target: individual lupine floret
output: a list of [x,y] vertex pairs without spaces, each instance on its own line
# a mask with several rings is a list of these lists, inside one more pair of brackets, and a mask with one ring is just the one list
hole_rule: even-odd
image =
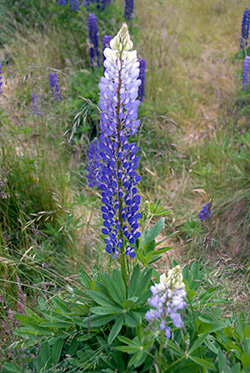
[[248,56],[246,56],[244,60],[243,68],[242,83],[243,89],[246,89],[246,87],[250,87],[250,57]]
[[100,166],[100,160],[101,160],[100,156],[100,152],[99,143],[97,138],[95,138],[90,144],[88,152],[88,157],[87,161],[88,165],[87,171],[88,169],[88,178],[89,186],[94,188],[95,184],[98,188],[101,185],[98,179],[99,172]]
[[99,58],[99,54],[98,43],[99,45],[98,38],[98,31],[97,18],[95,14],[90,13],[89,15],[88,22],[89,31],[90,47],[90,65],[92,69],[97,63],[98,68],[100,65]]
[[73,11],[78,12],[79,8],[79,0],[70,0],[70,9],[73,13]]
[[125,0],[125,1],[124,18],[130,20],[134,19],[133,18],[134,4],[134,0]]
[[241,42],[240,47],[241,49],[247,46],[248,44],[249,31],[250,21],[250,10],[246,7],[245,11],[244,11],[242,19],[241,36]]
[[67,5],[68,0],[58,0],[58,4],[61,5]]
[[[113,37],[110,35],[105,35],[103,39],[103,52],[105,48],[110,48],[110,41],[111,41]],[[103,54],[103,65],[105,60],[106,59],[104,53]]]
[[50,73],[49,79],[50,81],[50,87],[52,96],[55,102],[56,101],[61,101],[62,99],[61,94],[60,96],[60,91],[58,81],[58,77],[56,73]]
[[145,315],[145,317],[148,321],[152,322],[156,320],[160,321],[160,330],[164,330],[166,338],[170,338],[171,334],[171,328],[166,325],[167,321],[167,317],[171,319],[175,327],[179,328],[184,326],[184,324],[180,314],[177,310],[182,310],[186,307],[185,296],[186,298],[185,284],[183,283],[183,279],[181,269],[179,265],[170,270],[167,277],[165,274],[160,276],[160,283],[156,284],[150,288],[153,296],[147,300],[150,306],[155,307],[148,311]]
[[134,248],[135,240],[140,237],[138,219],[142,216],[139,212],[140,196],[137,190],[137,183],[141,180],[136,171],[140,157],[136,155],[138,148],[135,143],[129,143],[128,138],[137,132],[140,122],[137,118],[137,112],[140,101],[136,99],[138,95],[138,88],[141,82],[138,78],[139,74],[139,64],[137,60],[136,51],[131,51],[133,44],[130,38],[127,26],[125,23],[116,37],[110,41],[110,48],[105,48],[104,53],[106,59],[104,63],[105,71],[104,75],[101,79],[99,86],[101,93],[99,105],[101,112],[100,128],[101,132],[100,141],[100,149],[101,163],[100,178],[102,193],[102,201],[104,205],[101,209],[103,213],[104,227],[102,231],[105,236],[106,251],[116,257],[120,251],[133,258],[135,254]]
[[0,94],[3,93],[2,86],[3,82],[2,84],[2,65],[0,60]]
[[209,219],[210,215],[212,214],[211,209],[211,203],[209,202],[205,204],[202,209],[198,215],[199,219],[203,222],[205,219]]
[[141,84],[139,88],[139,90],[138,97],[140,101],[144,101],[145,89],[145,79],[146,67],[146,63],[145,59],[141,58],[139,58],[140,67],[140,71],[139,78],[141,80]]

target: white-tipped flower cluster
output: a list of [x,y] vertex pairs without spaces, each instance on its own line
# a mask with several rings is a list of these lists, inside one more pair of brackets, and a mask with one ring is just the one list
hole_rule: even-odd
[[183,327],[184,325],[181,316],[177,311],[185,309],[186,303],[184,300],[186,293],[181,270],[180,266],[176,266],[176,267],[169,271],[167,276],[164,274],[160,276],[160,283],[156,284],[150,288],[153,296],[147,300],[150,306],[154,307],[154,309],[151,309],[146,313],[145,318],[149,321],[160,320],[160,329],[165,331],[166,338],[170,338],[170,332],[171,328],[167,325],[166,327],[167,317],[171,318],[175,327]]

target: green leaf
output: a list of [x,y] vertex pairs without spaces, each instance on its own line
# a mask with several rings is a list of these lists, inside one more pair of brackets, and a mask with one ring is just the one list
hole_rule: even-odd
[[121,315],[116,321],[113,326],[110,332],[108,339],[108,344],[111,344],[115,338],[116,338],[120,331],[123,325],[123,318]]
[[197,364],[202,367],[207,368],[214,371],[218,371],[217,370],[211,363],[206,360],[198,358],[194,356],[190,356],[189,354],[189,358]]
[[121,300],[123,303],[126,299],[126,287],[120,271],[119,271],[116,269],[114,269],[112,275],[116,289],[120,292]]
[[176,345],[175,343],[170,340],[168,340],[167,344],[175,351],[179,354],[179,355],[184,356],[184,352],[179,349]]
[[129,284],[128,293],[128,298],[132,298],[135,294],[138,284],[140,277],[140,269],[138,264],[137,264],[134,270]]
[[133,328],[137,326],[138,321],[131,312],[129,312],[124,314],[125,324],[129,327]]
[[87,292],[91,297],[94,301],[100,305],[105,306],[116,306],[116,303],[115,303],[106,296],[103,294],[95,291],[89,290]]
[[90,339],[95,336],[96,336],[96,333],[92,333],[88,334],[85,334],[82,336],[76,339],[81,342],[82,341],[86,341]]
[[240,359],[244,369],[245,369],[249,366],[247,365],[250,365],[250,356],[248,355],[244,352],[243,353],[241,356],[241,359]]
[[119,336],[118,339],[122,342],[128,345],[131,345],[135,347],[136,345],[137,349],[139,347],[137,343],[132,340],[128,338],[123,336]]
[[51,331],[42,327],[34,325],[30,325],[28,326],[22,327],[18,329],[17,329],[16,333],[19,335],[27,335],[25,334],[32,335],[39,335],[44,336],[53,334],[52,333]]
[[192,354],[203,342],[207,337],[208,335],[208,333],[206,333],[202,335],[197,339],[196,340],[188,352],[188,354]]
[[91,317],[90,321],[88,320],[85,321],[84,326],[88,327],[88,323],[89,324],[91,329],[105,325],[111,321],[117,316],[113,315],[106,316],[100,316],[94,315],[96,316]]
[[151,229],[147,229],[145,233],[143,234],[141,242],[142,247],[143,247],[150,242],[156,238],[161,232],[163,228],[165,222],[165,218],[161,218],[158,222],[151,227]]
[[92,280],[91,278],[83,268],[81,267],[78,274],[79,278],[79,279],[81,283],[85,288],[90,289],[91,287]]
[[56,364],[58,364],[60,359],[63,345],[63,341],[62,338],[59,337],[55,343],[52,348],[52,355],[51,353],[53,363]]
[[[122,304],[126,299],[126,297],[124,297],[124,292],[122,293],[120,289],[118,284],[114,281],[114,278],[109,275],[106,272],[104,275],[104,280],[106,287],[106,289],[111,297],[113,299],[115,303]],[[125,284],[124,285],[125,287]]]
[[118,314],[123,313],[123,308],[116,306],[118,307],[111,306],[113,307],[107,307],[100,306],[96,307],[93,307],[91,308],[92,312],[98,315],[105,315]]
[[40,326],[44,327],[53,328],[68,328],[72,326],[73,325],[75,324],[70,323],[58,322],[54,322],[48,323],[50,322],[43,322],[45,323],[41,323]]
[[123,309],[124,307],[127,311],[130,307],[130,306],[134,305],[138,300],[139,298],[137,297],[133,297],[129,299],[122,303]]
[[114,348],[117,350],[123,352],[130,353],[134,353],[138,351],[138,347],[140,346],[135,347],[133,346],[118,346]]
[[174,247],[166,247],[162,248],[153,252],[153,255],[159,255],[168,251],[172,249]]
[[46,365],[46,367],[48,363],[51,359],[50,349],[49,344],[48,342],[45,342],[42,346],[40,350],[39,354],[41,361],[44,366]]
[[23,373],[23,367],[18,366],[15,364],[9,363],[5,363],[2,369],[2,373]]

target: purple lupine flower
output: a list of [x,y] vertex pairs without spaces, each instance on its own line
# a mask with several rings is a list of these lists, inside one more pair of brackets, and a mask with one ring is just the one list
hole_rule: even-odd
[[133,45],[130,38],[127,26],[125,23],[115,38],[111,40],[110,47],[103,50],[106,58],[104,63],[105,71],[104,75],[101,79],[99,85],[101,96],[99,104],[101,112],[100,128],[101,132],[99,148],[100,147],[101,166],[99,177],[101,184],[103,205],[101,209],[104,218],[102,233],[107,236],[104,240],[106,244],[106,251],[116,257],[118,256],[120,249],[132,258],[135,257],[134,245],[136,238],[140,238],[138,219],[142,216],[139,212],[140,197],[136,186],[141,178],[136,171],[139,163],[138,148],[135,143],[129,143],[128,138],[137,132],[140,122],[137,118],[137,112],[140,101],[136,99],[138,95],[138,88],[141,82],[138,78],[139,74],[139,64],[137,60],[136,51],[130,51]]
[[212,214],[211,209],[211,203],[209,202],[205,204],[202,209],[198,215],[199,218],[203,223],[204,219],[209,219],[210,215]]
[[186,297],[186,293],[180,266],[176,266],[175,268],[169,271],[168,278],[164,274],[160,276],[160,283],[156,284],[150,288],[153,296],[147,300],[149,304],[152,308],[145,314],[145,318],[152,323],[156,320],[160,323],[159,328],[161,330],[165,330],[165,336],[170,339],[171,333],[170,334],[171,328],[165,324],[171,319],[175,327],[179,328],[185,326],[179,312],[177,311],[182,310],[186,307],[186,303],[184,299]]
[[99,68],[100,64],[99,59],[98,39],[98,31],[97,18],[95,14],[90,13],[89,15],[88,24],[89,29],[90,49],[90,65],[92,69],[97,64]]
[[146,63],[145,59],[141,58],[139,58],[140,67],[139,65],[140,70],[139,79],[141,80],[141,84],[139,88],[139,90],[138,97],[140,101],[144,101],[145,89],[145,79],[146,67]]
[[31,106],[33,113],[36,117],[38,115],[42,116],[41,110],[40,99],[38,94],[35,94],[34,91],[31,95]]
[[2,65],[0,60],[0,94],[3,93],[3,92],[2,87],[1,89],[3,83],[2,82]]
[[60,91],[58,81],[58,77],[56,73],[50,73],[49,79],[50,81],[50,87],[52,96],[55,102],[56,101],[61,101],[62,99],[61,94],[60,96]]
[[245,87],[250,87],[250,57],[248,56],[246,56],[244,60],[243,68],[243,72],[242,79],[243,90],[247,88]]
[[242,49],[248,45],[249,30],[250,22],[250,10],[246,7],[245,11],[244,11],[242,19],[241,36],[241,41],[240,48]]
[[68,1],[69,0],[58,0],[58,4],[61,5],[66,5]]
[[134,0],[125,0],[125,1],[124,18],[130,20],[134,19],[133,18],[134,4]]
[[[105,48],[110,48],[110,41],[112,40],[112,36],[110,35],[105,35],[103,39],[103,53]],[[106,59],[104,53],[102,54],[103,56],[103,65],[105,60]]]
[[88,180],[90,188],[95,186],[100,187],[101,184],[98,179],[100,164],[101,157],[100,156],[100,152],[99,143],[97,138],[95,138],[90,144],[88,152],[88,157],[87,161],[88,165],[87,171],[88,169]]
[[79,0],[70,0],[70,9],[73,13],[73,11],[78,12],[79,8]]

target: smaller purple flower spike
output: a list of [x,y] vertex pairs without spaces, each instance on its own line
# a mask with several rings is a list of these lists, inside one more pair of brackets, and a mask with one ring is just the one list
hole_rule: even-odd
[[41,110],[40,99],[38,94],[35,94],[34,91],[31,95],[31,106],[33,113],[36,117],[38,115],[42,116]]
[[95,138],[90,144],[88,152],[88,156],[87,160],[88,168],[87,167],[88,173],[88,178],[89,186],[94,188],[95,184],[99,189],[101,185],[101,184],[98,179],[99,177],[100,159],[101,161],[99,143],[97,138]]
[[[113,37],[110,35],[105,35],[103,39],[103,51],[104,51],[105,48],[110,48],[110,41],[111,41]],[[103,52],[103,64],[104,64],[104,62],[106,58]]]
[[67,5],[68,0],[58,0],[58,5]]
[[243,87],[242,89],[244,90],[245,89],[248,87],[250,87],[250,57],[248,56],[246,56],[244,60],[243,69],[242,83]]
[[146,63],[145,59],[141,58],[138,59],[138,60],[140,64],[139,69],[140,69],[139,78],[141,80],[141,84],[139,88],[138,94],[138,98],[141,102],[144,101],[145,91],[145,79],[146,67]]
[[2,81],[2,65],[0,60],[0,94],[3,93],[2,86],[3,82]]
[[125,19],[132,20],[133,18],[134,4],[134,0],[125,0],[125,4],[124,17]]
[[99,58],[98,39],[98,31],[97,18],[95,14],[90,13],[89,15],[88,24],[89,29],[90,49],[90,65],[92,69],[93,69],[95,65],[100,66]]
[[248,45],[249,30],[250,22],[250,10],[247,8],[246,8],[243,14],[242,20],[241,35],[241,41],[240,48],[242,49]]
[[50,81],[50,87],[52,96],[55,102],[56,101],[61,101],[62,99],[61,94],[60,96],[60,91],[58,81],[58,77],[56,73],[50,73],[49,79]]
[[211,209],[211,203],[209,202],[205,204],[202,209],[198,215],[199,219],[203,222],[205,219],[209,219],[210,215],[212,214]]
[[79,0],[70,0],[70,9],[73,13],[73,11],[78,12],[79,8]]
[[171,321],[176,328],[180,328],[184,326],[184,324],[181,316],[178,312],[179,310],[183,310],[186,306],[185,298],[187,294],[186,293],[181,270],[180,266],[177,266],[170,270],[167,277],[164,273],[160,277],[160,282],[151,287],[152,297],[148,299],[148,303],[152,308],[145,314],[145,318],[152,324],[156,319],[160,323],[159,327],[161,331],[165,330],[165,336],[169,339],[171,336],[171,329],[169,326],[165,325]]

